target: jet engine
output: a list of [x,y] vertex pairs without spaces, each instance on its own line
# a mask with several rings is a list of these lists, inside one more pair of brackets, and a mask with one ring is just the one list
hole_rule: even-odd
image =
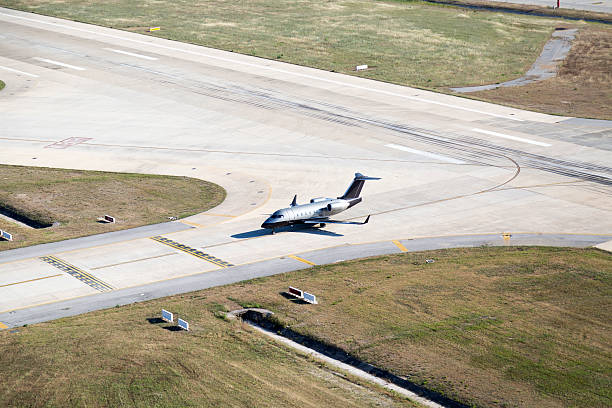
[[327,205],[327,210],[331,212],[334,211],[341,211],[345,210],[349,207],[349,203],[347,202],[332,202]]

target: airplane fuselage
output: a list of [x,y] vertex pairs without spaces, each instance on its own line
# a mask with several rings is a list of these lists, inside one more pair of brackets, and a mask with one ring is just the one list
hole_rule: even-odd
[[377,180],[380,178],[372,177],[367,177],[360,173],[355,173],[354,179],[344,194],[337,198],[314,198],[310,200],[310,203],[301,205],[297,204],[297,195],[295,195],[290,207],[280,209],[276,211],[262,224],[262,228],[272,229],[273,234],[275,228],[296,224],[305,224],[314,225],[319,224],[322,228],[326,223],[365,224],[369,221],[369,215],[365,221],[360,223],[343,221],[331,220],[330,217],[343,211],[357,204],[362,201],[360,193],[366,180]]
[[362,198],[356,198],[348,200],[342,199],[324,198],[326,199],[314,199],[311,203],[292,206],[275,211],[262,225],[262,227],[271,229],[294,224],[302,224],[306,221],[320,220],[320,223],[325,224],[326,219],[347,209],[360,202]]

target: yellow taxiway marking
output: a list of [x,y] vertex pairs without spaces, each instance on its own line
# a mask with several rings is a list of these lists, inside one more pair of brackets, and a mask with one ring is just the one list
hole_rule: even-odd
[[36,281],[44,279],[51,278],[55,277],[62,276],[62,274],[55,274],[57,275],[53,275],[37,278],[28,280],[17,282],[1,285],[0,286],[1,287],[5,287],[19,284]]
[[224,261],[209,254],[203,252],[196,249],[180,243],[161,236],[156,236],[149,238],[151,239],[179,250],[214,264],[223,268],[231,267],[235,265],[228,262]]
[[1,322],[0,323],[0,330],[5,329],[9,328],[8,327],[7,325]]
[[234,218],[237,216],[233,215],[223,214],[205,213],[200,213],[202,214],[196,214],[199,215],[211,216],[222,217]]
[[316,264],[312,262],[297,256],[293,255],[288,255],[288,257],[304,263],[315,266]]
[[187,225],[199,228],[205,228],[207,227],[201,224],[190,222],[182,220],[179,220],[179,222],[180,222]]
[[70,264],[63,260],[54,256],[45,256],[38,259],[49,264],[65,272],[93,288],[103,292],[115,289],[112,286],[83,270]]
[[392,240],[392,243],[396,245],[402,252],[407,252],[408,250],[400,241],[396,240]]

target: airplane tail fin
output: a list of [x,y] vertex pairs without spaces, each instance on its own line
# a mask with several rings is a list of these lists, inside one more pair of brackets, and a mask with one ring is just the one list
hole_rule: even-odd
[[360,194],[364,184],[366,180],[379,180],[380,178],[375,177],[371,177],[365,176],[360,173],[355,173],[355,177],[354,177],[353,181],[343,196],[337,198],[344,199],[351,199],[358,198]]

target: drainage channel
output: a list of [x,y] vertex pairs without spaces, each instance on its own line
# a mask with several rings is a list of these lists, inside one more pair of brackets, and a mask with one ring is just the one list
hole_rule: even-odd
[[51,227],[53,224],[36,220],[22,214],[7,206],[0,204],[0,217],[6,220],[14,223],[23,227],[38,229]]
[[274,313],[263,309],[243,309],[228,313],[229,317],[237,317],[259,332],[295,350],[323,361],[328,364],[368,381],[372,382],[406,397],[411,400],[428,407],[435,408],[467,408],[468,406],[438,393],[427,389],[406,379],[397,376],[389,372],[355,358],[344,351],[334,346],[327,345],[285,327],[280,327],[268,318]]

